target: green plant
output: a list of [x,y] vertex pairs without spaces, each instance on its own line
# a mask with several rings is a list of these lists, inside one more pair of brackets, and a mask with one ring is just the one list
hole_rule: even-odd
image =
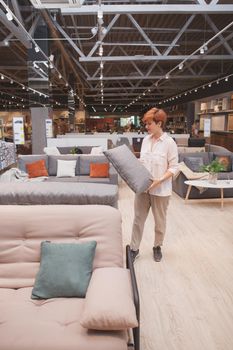
[[73,147],[70,151],[71,154],[77,154],[78,152],[78,147]]
[[213,173],[217,173],[223,171],[227,170],[226,169],[226,168],[223,164],[216,160],[213,160],[210,164],[206,165],[203,165],[201,168],[201,170],[206,172]]

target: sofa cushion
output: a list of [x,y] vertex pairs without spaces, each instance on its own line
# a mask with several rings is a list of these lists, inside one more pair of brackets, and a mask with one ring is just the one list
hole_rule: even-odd
[[57,297],[85,297],[87,288],[91,277],[93,261],[96,247],[96,241],[92,241],[79,244],[73,243],[53,243],[46,241],[41,243],[41,255],[40,268],[36,278],[34,287],[32,291],[32,299],[45,299]]
[[213,153],[211,152],[195,152],[191,153],[185,152],[184,153],[180,153],[178,154],[179,158],[179,162],[183,162],[184,160],[184,158],[191,157],[198,157],[198,158],[202,157],[204,165],[208,165],[213,159]]
[[75,160],[59,160],[58,158],[57,163],[57,177],[75,177],[75,170],[77,161]]
[[106,163],[106,158],[104,155],[100,156],[102,155],[95,156],[97,155],[80,155],[80,168],[79,166],[80,171],[79,175],[89,175],[90,173],[90,164],[93,163]]
[[57,147],[55,146],[51,146],[49,147],[44,147],[44,148],[43,150],[46,155],[60,155],[60,153]]
[[109,177],[109,163],[90,163],[90,177],[97,178],[103,178]]
[[101,146],[95,146],[97,147],[92,147],[90,154],[93,155],[103,155],[103,147]]
[[87,292],[84,308],[80,322],[83,327],[95,330],[121,330],[136,327],[138,326],[132,293],[129,270],[121,268],[103,268],[94,270]]
[[[65,243],[70,243],[90,241],[95,240],[97,244],[93,268],[108,267],[119,267],[123,266],[123,256],[121,226],[121,216],[119,211],[108,205],[100,205],[101,201],[96,201],[95,188],[100,188],[99,193],[107,197],[107,193],[113,194],[117,195],[117,186],[100,184],[99,185],[82,183],[79,187],[82,194],[88,187],[89,199],[85,202],[81,200],[79,205],[55,205],[52,201],[47,205],[1,205],[0,216],[1,227],[0,242],[1,249],[0,260],[0,288],[19,288],[34,285],[34,280],[39,268],[40,256],[40,245],[41,241],[50,240],[54,242]],[[26,183],[16,183],[16,187],[21,188],[21,185],[27,192],[27,185],[33,185],[32,194],[35,190],[37,184],[41,188],[45,186],[44,193],[49,192],[49,188],[58,187],[53,183],[34,184]],[[59,196],[59,201],[67,192],[71,197],[77,187],[72,184],[61,183],[58,188],[62,188],[66,185],[63,192]],[[0,191],[6,188],[5,184],[0,184]],[[13,182],[11,190],[16,191]],[[2,204],[8,204],[4,197]],[[95,205],[87,205],[92,201]],[[31,197],[31,192],[27,195]]]
[[146,191],[152,183],[152,176],[150,173],[136,157],[126,145],[122,145],[110,150],[104,151],[104,153],[109,160],[115,168],[119,174],[126,182],[131,189],[136,193],[140,193]]
[[196,172],[200,172],[202,171],[201,168],[204,164],[203,159],[203,157],[199,156],[201,157],[186,157],[184,158],[184,162],[192,171]]
[[60,160],[76,160],[75,176],[76,175],[78,175],[79,169],[79,155],[62,155],[58,156],[48,156],[48,171],[50,176],[56,176],[57,174],[57,161]]
[[9,289],[5,288],[0,288],[0,350],[61,350],[127,350],[127,331],[108,332],[110,331],[95,332],[91,332],[80,325],[80,317],[82,313],[85,301],[83,298],[57,298],[45,300],[34,300],[30,299],[32,288]]
[[32,163],[25,164],[27,173],[28,173],[29,178],[33,178],[38,177],[48,176],[48,172],[45,164],[45,160],[41,159],[42,160],[38,160]]
[[214,159],[221,163],[225,168],[226,169],[222,171],[224,172],[231,172],[233,169],[233,158],[231,154],[227,153],[217,152],[219,153],[214,153]]
[[48,156],[44,154],[42,155],[19,155],[18,158],[18,168],[23,171],[26,172],[27,172],[26,168],[26,164],[33,163],[38,160],[45,160],[45,164],[48,171]]
[[88,183],[99,184],[97,183],[102,184],[100,183],[105,184],[112,184],[111,180],[110,182],[110,177],[91,177],[88,175],[80,175],[78,178],[78,182]]

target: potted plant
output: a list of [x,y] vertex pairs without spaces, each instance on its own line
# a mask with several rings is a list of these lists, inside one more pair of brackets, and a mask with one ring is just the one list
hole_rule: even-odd
[[209,173],[209,182],[213,184],[215,184],[217,183],[218,173],[222,171],[226,171],[226,167],[221,163],[217,160],[213,160],[210,164],[206,165],[203,165],[201,168],[201,170]]
[[78,154],[82,154],[83,153],[81,149],[76,146],[72,148],[70,152],[70,153],[74,155]]

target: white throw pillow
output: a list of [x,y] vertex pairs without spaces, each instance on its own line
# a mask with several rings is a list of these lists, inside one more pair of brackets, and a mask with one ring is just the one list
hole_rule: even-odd
[[102,146],[98,146],[96,147],[92,147],[91,152],[90,154],[93,155],[103,155],[103,150]]
[[62,160],[57,160],[57,177],[73,177],[75,176],[76,160],[68,160],[70,161]]
[[58,149],[56,149],[58,148],[54,146],[52,147],[44,147],[44,153],[47,155],[60,155],[60,153]]

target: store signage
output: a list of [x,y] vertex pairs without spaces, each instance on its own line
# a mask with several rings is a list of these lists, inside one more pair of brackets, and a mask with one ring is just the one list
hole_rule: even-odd
[[49,138],[53,138],[53,124],[52,119],[45,119],[46,131],[46,137]]
[[14,143],[17,145],[21,144],[21,145],[25,143],[24,130],[24,122],[23,117],[13,117],[13,127]]
[[208,118],[204,119],[204,137],[210,137],[211,127],[211,120],[209,118],[207,119]]

